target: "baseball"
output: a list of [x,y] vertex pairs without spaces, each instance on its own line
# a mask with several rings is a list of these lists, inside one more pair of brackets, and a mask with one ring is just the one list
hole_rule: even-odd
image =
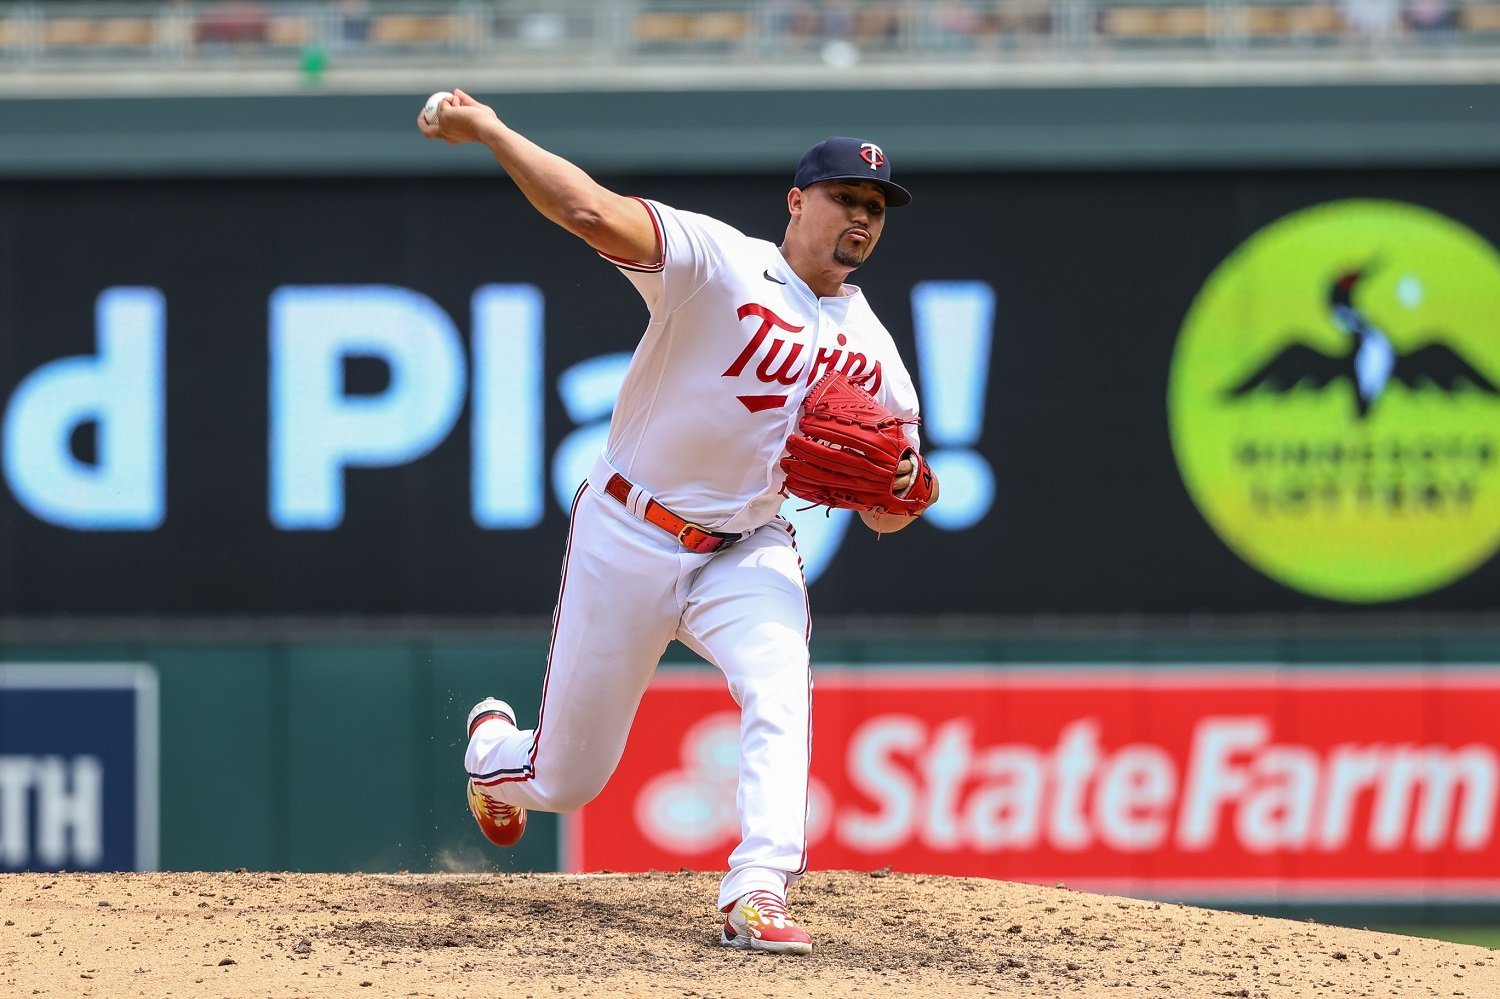
[[424,110],[425,120],[430,124],[437,124],[441,104],[446,100],[452,100],[454,96],[452,92],[446,91],[440,91],[431,95],[427,100]]

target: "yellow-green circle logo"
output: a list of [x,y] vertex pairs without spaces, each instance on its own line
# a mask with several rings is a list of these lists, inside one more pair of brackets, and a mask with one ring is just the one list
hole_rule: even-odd
[[1500,539],[1500,254],[1477,234],[1443,215],[1402,202],[1347,199],[1298,211],[1256,232],[1214,271],[1186,314],[1172,362],[1168,404],[1173,446],[1184,483],[1200,511],[1227,545],[1259,571],[1298,591],[1344,602],[1386,602],[1430,592],[1468,574],[1495,554]]

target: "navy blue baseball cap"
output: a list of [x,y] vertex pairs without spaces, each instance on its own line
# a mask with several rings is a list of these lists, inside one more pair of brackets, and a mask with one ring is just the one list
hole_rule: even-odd
[[891,181],[891,168],[888,158],[879,145],[862,139],[842,136],[833,136],[819,142],[806,152],[798,165],[793,183],[794,188],[805,189],[815,183],[833,180],[870,180],[882,187],[886,194],[886,202],[889,207],[900,207],[910,203],[913,197],[907,190]]

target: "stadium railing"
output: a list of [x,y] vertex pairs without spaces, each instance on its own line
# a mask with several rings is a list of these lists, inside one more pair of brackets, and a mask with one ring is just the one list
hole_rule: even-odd
[[738,64],[853,66],[857,64],[951,63],[1191,53],[1206,57],[1253,58],[1281,53],[1380,51],[1388,55],[1500,51],[1500,0],[875,0],[816,3],[806,0],[584,2],[528,0],[435,3],[346,0],[239,2],[32,2],[0,3],[0,68],[29,70],[106,66],[118,69],[232,62],[268,66],[319,58],[345,64],[495,63],[551,66]]

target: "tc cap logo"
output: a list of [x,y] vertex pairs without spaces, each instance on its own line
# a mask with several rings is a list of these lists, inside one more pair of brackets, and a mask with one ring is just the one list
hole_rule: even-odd
[[1173,447],[1184,483],[1201,513],[1230,548],[1259,571],[1296,590],[1332,600],[1370,603],[1413,597],[1452,583],[1488,560],[1500,545],[1500,257],[1483,238],[1451,219],[1411,204],[1352,199],[1316,206],[1282,218],[1254,234],[1214,271],[1190,307],[1178,338],[1170,375],[1168,407]]
[[859,154],[862,159],[869,164],[871,170],[877,170],[886,163],[884,151],[876,144],[868,142],[862,142]]

